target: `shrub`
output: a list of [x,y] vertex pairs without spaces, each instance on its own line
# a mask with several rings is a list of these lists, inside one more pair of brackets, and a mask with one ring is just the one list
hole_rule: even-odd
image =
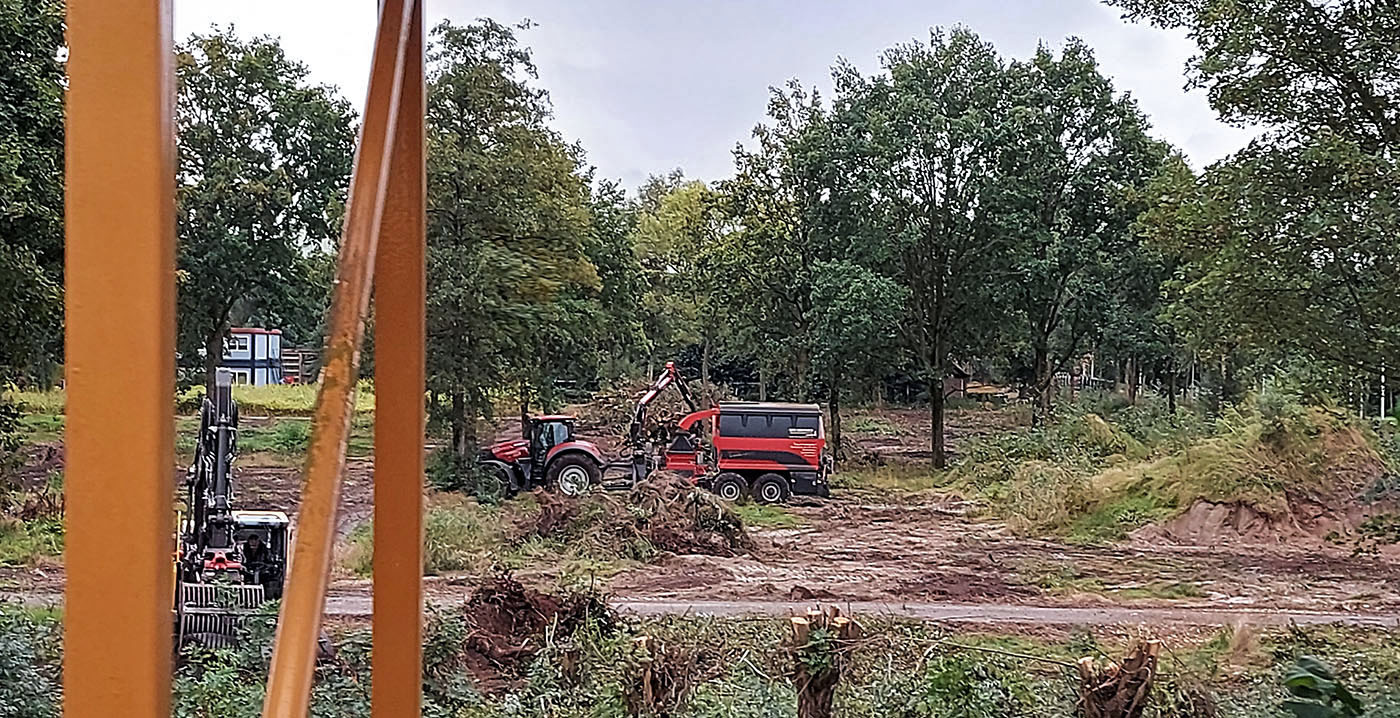
[[0,608],[0,715],[22,718],[58,718],[61,684],[60,673],[61,633],[58,621],[50,617],[41,617],[8,608]]
[[300,454],[305,452],[309,443],[311,430],[309,421],[297,420],[288,420],[276,423],[270,438],[270,443],[274,450],[284,454]]

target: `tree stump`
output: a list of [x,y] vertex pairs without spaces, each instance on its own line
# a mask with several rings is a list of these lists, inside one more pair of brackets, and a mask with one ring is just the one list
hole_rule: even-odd
[[1077,713],[1084,718],[1140,718],[1148,704],[1158,665],[1159,642],[1154,640],[1137,644],[1120,664],[1111,662],[1101,670],[1090,656],[1082,658],[1076,663],[1080,679],[1080,696]]
[[798,718],[831,718],[835,692],[845,665],[859,634],[858,624],[843,615],[834,606],[823,609],[812,609],[804,616],[793,616],[790,620],[793,633],[790,648],[794,661],[791,675],[797,694]]

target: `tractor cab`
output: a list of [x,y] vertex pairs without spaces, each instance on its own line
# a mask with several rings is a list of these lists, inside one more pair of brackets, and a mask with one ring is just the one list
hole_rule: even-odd
[[533,466],[543,468],[550,451],[556,446],[574,440],[575,417],[564,415],[546,415],[531,418],[529,429],[530,456]]

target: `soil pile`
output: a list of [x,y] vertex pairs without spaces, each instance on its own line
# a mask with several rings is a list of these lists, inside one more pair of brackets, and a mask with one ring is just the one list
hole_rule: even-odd
[[541,510],[522,530],[522,538],[537,537],[553,539],[577,545],[596,555],[650,558],[661,552],[729,557],[752,550],[755,546],[740,518],[716,497],[678,474],[663,471],[655,473],[632,489],[623,499],[607,494],[596,494],[579,499],[559,496],[542,491],[535,494]]
[[548,640],[565,641],[584,625],[592,621],[606,632],[618,626],[618,619],[602,598],[594,594],[551,595],[527,588],[511,577],[502,575],[493,579],[476,591],[460,611],[466,629],[460,652],[461,667],[473,676],[479,689],[488,693],[500,691],[522,680],[530,662]]
[[1179,494],[1181,512],[1171,518],[1142,528],[1133,535],[1139,539],[1206,545],[1229,544],[1259,545],[1303,542],[1345,544],[1352,542],[1368,521],[1400,510],[1400,493],[1386,489],[1400,482],[1373,445],[1367,431],[1348,418],[1315,408],[1285,420],[1264,423],[1251,432],[1237,432],[1238,438],[1228,443],[1219,438],[1187,450],[1173,471],[1194,470],[1208,478],[1197,495]]

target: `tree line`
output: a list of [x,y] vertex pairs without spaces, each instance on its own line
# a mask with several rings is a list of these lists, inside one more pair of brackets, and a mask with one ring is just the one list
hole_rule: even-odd
[[[1020,387],[1043,420],[1052,409],[1055,378],[1089,356],[1131,387],[1145,379],[1173,398],[1189,378],[1204,384],[1212,401],[1233,402],[1264,376],[1377,410],[1376,393],[1400,346],[1400,243],[1394,230],[1400,13],[1382,3],[1271,0],[1244,7],[1224,0],[1113,0],[1131,19],[1185,29],[1202,51],[1186,70],[1224,119],[1262,128],[1250,146],[1198,172],[1153,131],[1141,108],[1104,75],[1087,44],[1074,40],[1009,59],[968,28],[942,29],[887,50],[873,73],[838,61],[829,97],[795,80],[772,91],[767,115],[735,150],[733,176],[709,184],[678,171],[653,176],[633,192],[595,175],[582,147],[559,134],[519,27],[489,21],[440,25],[431,32],[428,69],[428,378],[433,418],[450,430],[458,458],[469,458],[479,420],[508,396],[524,411],[557,402],[560,385],[587,387],[644,374],[677,357],[704,380],[746,378],[762,397],[823,401],[832,409],[831,439],[839,447],[841,407],[901,384],[930,409],[935,464],[943,465],[944,378],[955,366]],[[188,37],[177,46],[179,362],[193,380],[209,373],[230,325],[258,324],[282,328],[291,344],[319,344],[357,124],[352,106],[266,38],[242,39],[230,27]],[[53,0],[0,0],[0,308],[0,364],[9,382],[47,383],[62,360],[62,15]]]

